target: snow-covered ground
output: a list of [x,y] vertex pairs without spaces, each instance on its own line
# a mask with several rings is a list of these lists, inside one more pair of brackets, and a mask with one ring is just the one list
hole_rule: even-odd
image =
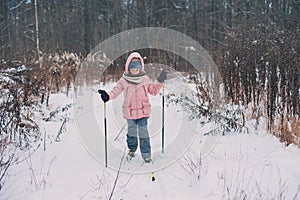
[[[121,107],[122,97],[107,103],[108,157],[108,168],[104,166],[105,156],[104,158],[103,104],[94,89],[83,89],[76,100],[66,125],[66,130],[60,137],[60,142],[55,141],[62,121],[40,121],[41,125],[45,127],[46,141],[26,160],[11,167],[0,194],[0,199],[19,200],[44,200],[60,199],[64,200],[87,199],[106,199],[127,200],[146,199],[150,200],[165,199],[169,200],[196,199],[300,199],[300,155],[300,149],[293,145],[285,146],[280,143],[278,139],[268,134],[265,130],[264,121],[262,120],[257,130],[254,129],[254,122],[248,121],[249,134],[229,133],[224,136],[204,136],[204,133],[211,129],[210,125],[200,126],[198,122],[189,120],[187,114],[177,106],[171,105],[165,108],[165,153],[161,153],[161,96],[151,97],[153,111],[149,123],[154,163],[145,165],[139,155],[130,162],[123,158],[126,146],[126,122],[121,115]],[[52,108],[72,103],[72,98],[67,98],[64,93],[51,96],[50,102]],[[110,89],[114,84],[108,84],[103,88]]]

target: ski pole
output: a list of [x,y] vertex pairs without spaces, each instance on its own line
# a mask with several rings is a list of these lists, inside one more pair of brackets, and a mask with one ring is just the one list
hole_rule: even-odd
[[164,84],[162,84],[162,153],[164,153]]
[[105,138],[105,167],[107,167],[107,128],[106,113],[106,102],[104,102],[104,124]]
[[[165,137],[164,139],[165,135],[164,137],[165,133],[165,129],[164,131],[165,127],[165,118],[164,120],[165,116],[164,117],[165,113],[165,110],[164,112],[165,108],[165,101],[164,97],[165,97],[164,91],[165,87],[163,82],[162,84],[162,153],[164,153],[164,145],[165,141],[164,143]],[[169,73],[169,70],[164,69],[166,73]]]

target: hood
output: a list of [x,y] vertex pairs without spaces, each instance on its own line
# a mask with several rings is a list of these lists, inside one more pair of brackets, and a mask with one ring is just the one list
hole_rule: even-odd
[[131,53],[127,59],[125,66],[125,73],[128,74],[128,68],[130,63],[133,58],[138,58],[140,61],[142,65],[141,73],[142,72],[144,72],[144,61],[140,54],[138,52],[135,52]]

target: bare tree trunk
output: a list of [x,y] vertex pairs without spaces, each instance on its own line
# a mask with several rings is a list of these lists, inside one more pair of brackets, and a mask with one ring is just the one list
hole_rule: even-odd
[[39,66],[41,69],[41,61],[40,56],[39,41],[39,29],[38,20],[37,5],[37,0],[34,1],[35,11],[35,18],[36,26],[35,24],[36,32],[36,45],[37,57]]
[[[2,1],[0,1],[1,2],[0,9],[0,30],[2,37],[0,39],[0,45],[3,46],[8,43],[9,39],[8,24],[7,4],[6,0]],[[3,50],[2,52],[2,56],[3,58],[5,53]]]

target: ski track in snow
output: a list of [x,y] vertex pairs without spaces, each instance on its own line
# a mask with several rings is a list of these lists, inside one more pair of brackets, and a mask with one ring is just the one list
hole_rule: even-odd
[[[247,124],[251,133],[247,134],[229,133],[225,136],[203,136],[205,130],[200,128],[195,131],[193,143],[186,149],[181,158],[170,163],[160,153],[160,138],[158,126],[160,118],[154,115],[160,112],[160,96],[151,97],[154,111],[149,123],[153,125],[148,129],[154,134],[151,142],[153,151],[157,152],[153,164],[144,164],[139,154],[130,162],[124,160],[122,164],[122,170],[119,175],[112,199],[145,199],[149,200],[166,199],[174,200],[189,199],[241,199],[245,197],[249,199],[278,199],[281,195],[287,199],[292,199],[295,195],[300,183],[300,173],[298,169],[300,165],[300,149],[292,145],[286,147],[280,143],[278,139],[266,133],[263,123],[256,132],[252,127],[251,121]],[[54,142],[60,122],[42,122],[47,129],[46,152],[41,147],[31,156],[30,160],[11,167],[4,186],[0,194],[0,199],[21,200],[43,199],[47,200],[58,199],[66,200],[83,199],[109,199],[117,173],[116,168],[109,167],[105,168],[103,164],[95,159],[85,146],[77,131],[74,121],[70,120],[67,124],[67,131],[61,135],[61,142]],[[122,150],[126,147],[125,142],[126,127],[115,141],[116,136],[125,123],[120,116],[121,98],[108,109],[107,117],[110,145],[114,144]],[[172,114],[166,116],[166,131],[171,130],[166,135],[166,146],[171,145],[178,135],[171,135],[170,132],[175,132],[177,123],[181,126],[188,123],[187,119],[182,119],[182,112],[170,107]],[[50,102],[63,105],[71,101],[63,94],[52,95]],[[205,140],[212,140],[215,144],[205,155],[199,154],[203,151]],[[92,112],[101,113],[102,103],[95,94],[95,110],[89,110],[85,112]],[[147,168],[146,172],[132,173],[132,169],[126,172],[126,167],[139,169]],[[109,151],[109,165],[114,162],[120,164],[119,157],[114,160],[114,156]],[[155,181],[152,181],[149,173],[154,166]],[[98,114],[97,122],[102,125],[102,114]],[[167,162],[159,167],[160,159]],[[113,86],[108,84],[107,89]],[[113,118],[116,123],[112,123]],[[90,131],[88,126],[86,131]],[[98,147],[103,149],[103,145]],[[119,104],[119,108],[115,106]],[[300,197],[300,193],[296,199]]]

